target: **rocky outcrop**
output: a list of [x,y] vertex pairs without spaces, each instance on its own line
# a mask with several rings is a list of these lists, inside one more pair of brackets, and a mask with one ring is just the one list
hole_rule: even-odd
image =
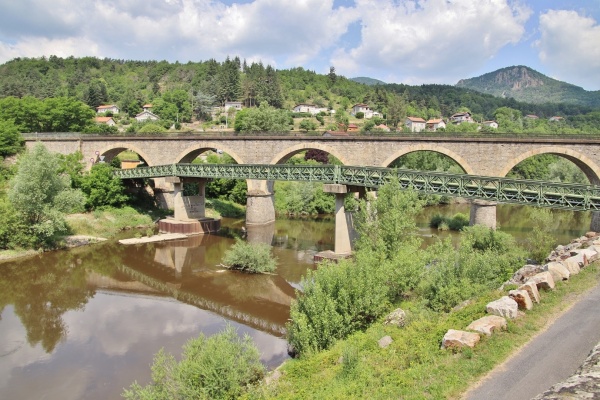
[[573,376],[564,381],[553,386],[548,390],[535,397],[533,400],[547,400],[570,399],[600,399],[600,342],[592,351],[584,363]]
[[405,311],[399,308],[398,308],[388,315],[385,319],[384,324],[389,325],[393,325],[398,327],[402,327],[405,325],[406,321],[406,315]]

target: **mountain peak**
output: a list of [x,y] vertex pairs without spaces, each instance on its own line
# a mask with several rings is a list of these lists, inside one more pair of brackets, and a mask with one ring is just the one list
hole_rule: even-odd
[[560,102],[590,106],[600,106],[600,91],[594,92],[589,92],[580,87],[551,78],[527,66],[519,65],[503,68],[477,77],[466,79],[461,79],[455,86],[470,89],[500,97],[511,97],[516,100],[533,103]]

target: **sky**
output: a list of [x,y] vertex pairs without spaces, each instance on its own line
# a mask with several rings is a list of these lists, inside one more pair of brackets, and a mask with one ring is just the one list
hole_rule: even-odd
[[600,0],[214,0],[0,0],[0,64],[17,57],[62,56],[92,56],[131,60],[164,60],[184,63],[238,56],[248,62],[261,61],[278,69],[302,67],[325,75],[333,65],[337,74],[349,77],[367,76],[387,82],[417,85],[430,83],[449,84],[514,65],[525,65],[553,78],[580,86],[587,90],[600,90]]

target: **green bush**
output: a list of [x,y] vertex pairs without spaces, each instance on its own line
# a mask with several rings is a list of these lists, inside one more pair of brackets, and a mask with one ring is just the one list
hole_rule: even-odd
[[276,260],[271,253],[271,246],[263,243],[247,243],[236,237],[236,243],[224,254],[223,262],[228,268],[240,270],[245,272],[256,273],[268,273],[273,272],[276,268]]
[[469,216],[465,214],[461,213],[456,213],[448,222],[448,226],[450,230],[458,231],[463,229],[465,227],[469,226],[470,220]]
[[137,382],[131,385],[130,389],[124,391],[122,396],[127,399],[147,399],[160,400],[183,399],[233,399],[243,395],[248,387],[262,379],[265,373],[265,367],[260,363],[259,352],[248,335],[240,339],[234,329],[229,326],[222,332],[206,338],[202,333],[198,338],[191,339],[184,347],[181,361],[177,362],[173,356],[167,353],[162,349],[155,355],[152,367],[152,383],[145,387],[141,387]]

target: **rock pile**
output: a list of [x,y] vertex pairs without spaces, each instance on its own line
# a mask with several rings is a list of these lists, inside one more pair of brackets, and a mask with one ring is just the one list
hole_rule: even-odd
[[501,290],[508,286],[517,285],[517,289],[509,290],[508,295],[487,304],[486,311],[489,315],[473,322],[466,327],[466,331],[450,329],[444,336],[442,343],[442,348],[474,347],[479,342],[479,334],[491,335],[495,331],[506,328],[506,319],[512,319],[516,318],[525,311],[530,310],[541,300],[540,291],[553,290],[557,282],[568,280],[571,276],[579,273],[581,269],[600,258],[600,234],[593,232],[588,232],[582,237],[572,240],[570,244],[557,246],[547,258],[545,265],[525,265],[513,274],[510,280],[502,285]]

